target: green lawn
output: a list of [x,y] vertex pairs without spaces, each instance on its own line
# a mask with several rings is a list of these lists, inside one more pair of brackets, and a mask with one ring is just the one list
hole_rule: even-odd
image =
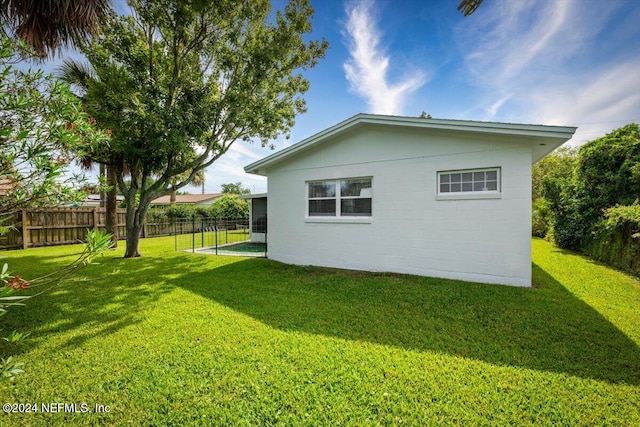
[[[85,275],[96,277],[118,268],[118,275],[65,287],[13,310],[1,320],[5,331],[31,332],[31,336],[11,353],[27,364],[14,385],[0,383],[1,402],[109,405],[110,413],[70,413],[0,414],[0,425],[169,425],[468,425],[640,425],[640,282],[577,255],[561,251],[540,240],[533,240],[535,289],[526,289],[397,275],[372,274],[290,266],[268,260],[175,253],[172,237],[143,240],[140,259],[121,260],[122,248],[86,269]],[[5,252],[12,271],[28,276],[50,270],[71,260],[80,246]]]

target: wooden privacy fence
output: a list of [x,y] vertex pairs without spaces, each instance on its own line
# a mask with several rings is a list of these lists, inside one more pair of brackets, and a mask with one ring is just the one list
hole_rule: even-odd
[[[106,208],[51,208],[35,210],[28,210],[17,212],[13,222],[13,230],[0,236],[0,249],[22,249],[45,246],[74,244],[86,241],[87,231],[96,228],[101,231],[105,231],[106,213]],[[151,237],[172,235],[176,232],[181,233],[194,233],[191,224],[178,231],[173,223],[166,221],[163,222],[145,222],[141,237]],[[126,236],[125,219],[126,209],[118,209],[118,236],[122,241]]]
[[[105,230],[106,209],[102,208],[46,208],[48,209],[24,210],[16,213],[13,223],[14,227],[12,231],[0,236],[0,249],[24,249],[33,247],[72,244],[86,241],[87,230],[96,228],[100,230]],[[119,238],[125,238],[125,209],[118,209]]]

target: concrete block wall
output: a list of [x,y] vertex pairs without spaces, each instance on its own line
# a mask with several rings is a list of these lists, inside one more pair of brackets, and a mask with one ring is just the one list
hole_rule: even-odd
[[[479,282],[523,286],[531,286],[531,201],[531,146],[524,141],[462,133],[415,130],[390,130],[371,126],[347,134],[334,141],[330,141],[270,169],[268,207],[269,229],[268,252],[271,259],[294,264],[323,266],[361,270],[406,273]],[[371,176],[372,177],[373,193],[372,217],[355,223],[324,218],[306,218],[306,181]],[[483,168],[501,167],[501,199],[436,200],[437,171]]]

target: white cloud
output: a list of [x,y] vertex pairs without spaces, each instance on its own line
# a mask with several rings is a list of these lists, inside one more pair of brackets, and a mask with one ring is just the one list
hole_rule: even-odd
[[233,156],[236,158],[244,157],[253,160],[258,160],[266,156],[265,155],[257,152],[241,141],[235,141],[229,149],[229,151],[224,155],[229,156]]
[[[456,28],[458,46],[464,57],[465,77],[479,93],[480,104],[475,108],[490,119],[561,125],[577,125],[579,129],[571,142],[575,145],[594,138],[640,117],[640,59],[635,52],[621,51],[618,40],[626,38],[638,40],[637,33],[627,32],[613,20],[620,12],[621,3],[596,1],[586,4],[582,1],[570,0],[544,2],[524,0],[491,3],[483,6],[471,20],[466,20]],[[611,28],[617,28],[616,38],[609,38]]]
[[497,100],[487,108],[488,120],[492,120],[496,115],[500,108],[510,99],[512,95],[510,94],[504,96]]
[[395,115],[402,114],[402,109],[405,99],[426,83],[427,79],[425,74],[419,70],[407,75],[399,81],[393,84],[389,83],[387,74],[389,67],[390,59],[380,45],[381,35],[370,10],[376,5],[373,1],[362,1],[348,4],[346,10],[347,15],[346,30],[346,35],[348,39],[348,48],[351,56],[344,64],[345,73],[352,90],[359,95],[366,99],[373,113]]
[[570,81],[566,81],[562,86],[539,90],[531,95],[532,114],[539,118],[543,123],[554,124],[576,124],[578,129],[571,143],[576,145],[603,135],[613,129],[624,125],[632,121],[640,121],[640,59],[636,58],[629,61],[611,65],[609,69],[601,71],[588,72],[576,77]]
[[[546,2],[514,1],[501,2],[500,8],[491,10],[492,14],[472,22],[464,21],[470,27],[464,29],[465,36],[461,41],[468,52],[465,59],[468,70],[477,78],[480,84],[493,85],[497,83],[517,83],[512,80],[532,73],[539,74],[543,65],[554,69],[554,63],[564,57],[572,55],[582,36],[569,30],[568,20],[570,16],[569,11],[575,7],[573,0],[566,0],[559,2]],[[562,44],[557,43],[562,39]]]
[[252,192],[266,192],[266,177],[246,174],[243,168],[248,162],[223,156],[206,170],[205,177],[206,182],[205,184],[207,192],[220,192],[222,184],[233,182],[241,182],[243,186],[252,190]]
[[[272,153],[272,150],[260,146],[259,142],[253,145],[247,143],[242,141],[235,141],[226,153],[205,170],[205,188],[208,193],[220,192],[222,184],[233,182],[240,182],[254,193],[266,192],[266,178],[261,176],[251,175],[244,172],[244,167],[249,164],[255,161],[263,158]],[[189,191],[194,191],[191,187]]]

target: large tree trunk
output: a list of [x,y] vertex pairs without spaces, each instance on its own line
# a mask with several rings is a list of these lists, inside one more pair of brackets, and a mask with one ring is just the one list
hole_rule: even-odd
[[106,226],[106,231],[112,235],[112,247],[116,249],[119,237],[118,232],[118,216],[117,211],[118,207],[117,200],[117,178],[115,170],[112,166],[107,168],[107,184],[112,187],[107,194]]
[[143,227],[144,219],[144,211],[141,217],[139,207],[135,207],[135,200],[130,201],[127,197],[126,228],[126,245],[124,258],[140,257],[139,249],[139,243]]
[[141,256],[138,249],[146,215],[149,205],[150,199],[146,201],[140,201],[137,207],[135,203],[135,195],[131,201],[127,196],[126,229],[126,246],[124,258],[139,257]]
[[138,249],[142,228],[142,224],[127,224],[126,228],[127,232],[126,237],[126,247],[125,251],[124,258],[140,257],[141,256]]
[[[133,220],[131,221],[127,220],[126,229],[126,247],[125,251],[124,258],[141,257],[138,249],[142,230],[143,224],[137,221]],[[128,217],[128,211],[127,214]]]

